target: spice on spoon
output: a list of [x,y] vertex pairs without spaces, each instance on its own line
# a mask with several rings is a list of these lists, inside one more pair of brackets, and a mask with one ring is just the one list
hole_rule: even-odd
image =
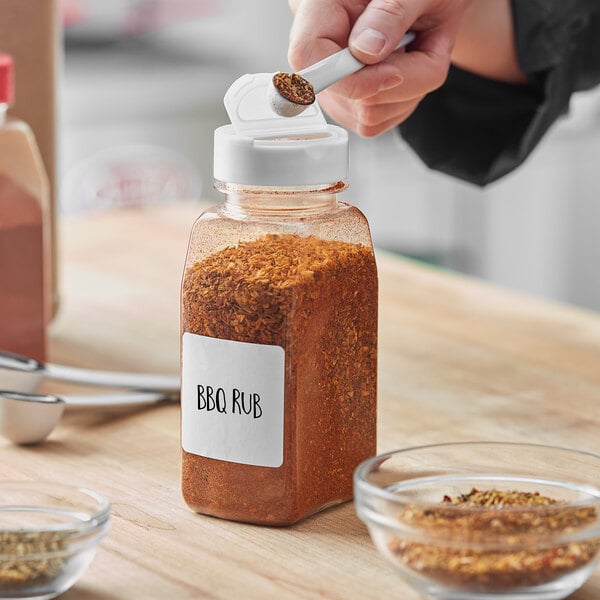
[[[555,543],[532,543],[532,536],[559,536],[592,523],[598,518],[594,506],[565,506],[559,501],[534,492],[486,490],[472,489],[470,493],[453,497],[445,496],[438,508],[427,508],[411,505],[398,515],[399,520],[409,526],[443,533],[445,540],[434,543],[422,543],[394,538],[390,544],[390,549],[406,567],[441,583],[464,586],[489,592],[545,584],[582,567],[593,560],[600,550],[600,539],[559,544]],[[490,550],[481,548],[501,535],[503,545]]]
[[278,72],[273,77],[273,84],[279,93],[285,98],[293,103],[306,106],[314,103],[316,98],[314,88],[312,84],[297,73],[292,73]]

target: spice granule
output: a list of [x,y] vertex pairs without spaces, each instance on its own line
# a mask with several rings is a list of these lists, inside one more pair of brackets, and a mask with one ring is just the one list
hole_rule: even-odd
[[0,533],[0,591],[28,587],[34,584],[41,585],[52,580],[61,572],[67,558],[63,557],[44,557],[67,550],[66,534],[62,532],[51,532],[4,531]]
[[305,79],[300,75],[296,73],[277,72],[273,77],[273,83],[275,87],[282,96],[293,103],[301,105],[309,105],[314,103],[316,98],[314,88],[310,82]]
[[[600,539],[559,544],[548,541],[541,543],[542,537],[569,533],[593,523],[598,517],[594,506],[567,506],[561,502],[535,492],[484,490],[473,489],[468,493],[453,497],[445,496],[439,506],[425,508],[414,505],[409,506],[398,515],[400,521],[421,531],[430,530],[437,538],[435,545],[393,538],[389,548],[406,567],[441,583],[464,586],[481,591],[498,591],[547,583],[584,566],[593,560],[600,549]],[[504,549],[482,550],[477,545],[500,539]]]

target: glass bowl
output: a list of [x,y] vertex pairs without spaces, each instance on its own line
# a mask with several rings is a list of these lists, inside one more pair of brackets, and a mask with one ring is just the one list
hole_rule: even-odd
[[45,600],[53,598],[69,589],[81,575],[93,559],[98,543],[108,533],[110,517],[110,505],[107,499],[92,490],[47,482],[0,482],[0,599],[26,599]]
[[474,442],[424,446],[395,451],[372,458],[359,465],[354,476],[356,512],[367,526],[377,548],[396,568],[405,581],[426,596],[446,600],[556,600],[564,598],[583,585],[598,563],[600,550],[600,455],[540,445]]

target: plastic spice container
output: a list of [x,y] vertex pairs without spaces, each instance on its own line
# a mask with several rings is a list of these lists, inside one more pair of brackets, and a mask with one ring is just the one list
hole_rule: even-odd
[[268,74],[242,76],[230,89],[224,100],[233,124],[215,131],[215,186],[224,193],[224,202],[202,214],[192,228],[182,286],[182,483],[183,498],[194,511],[257,524],[288,525],[323,508],[352,498],[352,471],[363,460],[376,452],[377,273],[368,225],[360,210],[337,200],[348,174],[348,137],[344,129],[327,125],[317,105],[291,120],[273,115],[265,102]]
[[46,357],[46,328],[51,312],[50,268],[48,246],[49,188],[41,157],[33,133],[27,124],[19,120],[7,117],[7,111],[13,101],[13,59],[10,55],[0,54],[0,349],[25,355],[43,361]]

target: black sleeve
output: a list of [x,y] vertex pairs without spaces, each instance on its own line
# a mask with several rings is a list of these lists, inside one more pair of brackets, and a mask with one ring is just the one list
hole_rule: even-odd
[[485,185],[502,177],[522,164],[554,122],[568,110],[570,97],[576,91],[588,89],[600,83],[600,2],[596,0],[512,0],[516,47],[520,65],[529,79],[526,85],[512,85],[486,79],[451,66],[446,84],[423,99],[412,116],[399,126],[403,138],[429,167],[479,185]]

